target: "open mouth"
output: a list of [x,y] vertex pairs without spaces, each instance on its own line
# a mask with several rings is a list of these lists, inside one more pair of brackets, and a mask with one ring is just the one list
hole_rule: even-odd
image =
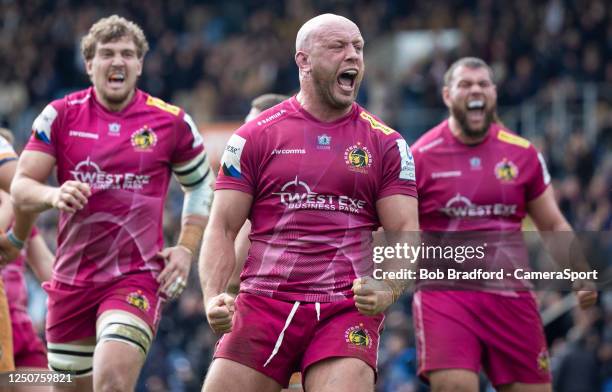
[[470,120],[477,121],[484,119],[485,105],[485,100],[472,100],[468,101],[467,105],[468,117]]
[[358,73],[356,69],[351,69],[343,72],[339,74],[337,81],[339,85],[343,90],[348,91],[352,91],[355,85],[355,81]]
[[121,72],[114,72],[109,75],[108,80],[109,84],[114,87],[119,87],[123,85],[125,81],[125,74]]

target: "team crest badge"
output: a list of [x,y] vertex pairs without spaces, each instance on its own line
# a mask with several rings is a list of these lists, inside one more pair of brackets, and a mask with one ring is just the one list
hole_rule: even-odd
[[126,300],[129,304],[145,312],[149,310],[150,305],[148,300],[141,290],[137,290],[136,292],[133,292],[127,295]]
[[372,156],[367,147],[361,145],[361,143],[358,143],[349,147],[345,150],[344,157],[345,162],[348,166],[349,170],[365,174],[367,173],[367,169],[372,166]]
[[514,163],[506,158],[503,159],[503,160],[496,164],[494,171],[497,178],[498,179],[503,182],[509,182],[513,181],[517,178],[519,173],[518,168]]
[[548,353],[548,351],[544,348],[540,353],[537,358],[537,366],[539,371],[548,372],[550,368],[550,359]]
[[345,341],[353,346],[364,348],[370,348],[372,344],[372,340],[368,330],[364,328],[362,322],[358,326],[354,326],[349,328],[345,331]]
[[152,149],[156,145],[157,141],[157,136],[153,130],[153,129],[145,125],[144,127],[134,132],[131,136],[131,143],[135,150],[140,151],[147,151]]
[[108,131],[109,135],[116,136],[118,136],[120,133],[121,125],[118,123],[114,123],[116,122],[108,124]]
[[317,136],[317,149],[330,149],[331,140],[331,136],[327,135],[328,134],[325,134]]
[[470,166],[471,170],[481,170],[482,168],[481,164],[481,160],[479,157],[475,156],[471,158],[470,157],[469,163],[470,161]]

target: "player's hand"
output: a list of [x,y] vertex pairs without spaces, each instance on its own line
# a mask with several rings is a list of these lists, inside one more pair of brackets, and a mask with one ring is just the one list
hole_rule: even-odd
[[6,266],[10,262],[16,259],[20,255],[21,250],[13,245],[8,239],[6,233],[0,234],[0,268]]
[[56,188],[51,201],[52,207],[64,212],[73,213],[81,209],[86,205],[91,194],[91,190],[89,184],[84,183],[77,181],[66,181],[58,188]]
[[580,308],[584,309],[588,308],[592,306],[597,302],[598,296],[598,292],[596,291],[596,287],[594,283],[589,281],[575,281],[573,287]]
[[166,261],[166,265],[156,280],[160,283],[160,291],[164,292],[169,299],[174,299],[178,297],[186,287],[188,277],[190,270],[193,257],[192,253],[185,246],[174,246],[162,250],[157,255]]
[[233,325],[233,318],[235,310],[235,302],[234,297],[226,293],[222,293],[212,298],[207,302],[205,311],[208,322],[213,331],[221,334],[231,332]]
[[365,315],[372,316],[384,312],[393,302],[393,293],[388,284],[383,281],[377,280],[371,277],[364,277],[354,279],[352,289],[354,296],[355,304],[359,312]]

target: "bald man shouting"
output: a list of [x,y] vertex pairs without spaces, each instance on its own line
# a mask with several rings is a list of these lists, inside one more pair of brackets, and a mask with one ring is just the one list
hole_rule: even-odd
[[[363,52],[364,42],[359,29],[352,21],[338,15],[324,14],[307,21],[297,33],[295,60],[299,69],[300,90],[297,95],[264,112],[238,129],[230,139],[223,155],[209,224],[204,240],[199,266],[208,322],[215,332],[222,334],[203,387],[203,391],[278,391],[287,384],[293,371],[301,371],[306,391],[372,391],[374,387],[379,336],[384,318],[383,313],[401,294],[402,288],[396,282],[372,279],[371,233],[381,226],[389,232],[418,231],[417,204],[413,161],[405,139],[355,102],[364,71]],[[234,239],[248,216],[252,223],[249,253],[241,276],[240,291],[235,300],[225,290],[235,264]]]

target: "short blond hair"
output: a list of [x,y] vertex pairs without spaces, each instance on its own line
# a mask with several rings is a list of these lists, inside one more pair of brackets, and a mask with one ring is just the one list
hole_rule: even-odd
[[96,46],[98,42],[102,44],[115,41],[127,36],[131,38],[134,42],[137,50],[137,58],[142,59],[149,50],[149,45],[142,29],[135,23],[117,15],[114,15],[101,19],[92,25],[87,35],[84,36],[81,41],[81,52],[83,57],[87,62],[95,56]]

